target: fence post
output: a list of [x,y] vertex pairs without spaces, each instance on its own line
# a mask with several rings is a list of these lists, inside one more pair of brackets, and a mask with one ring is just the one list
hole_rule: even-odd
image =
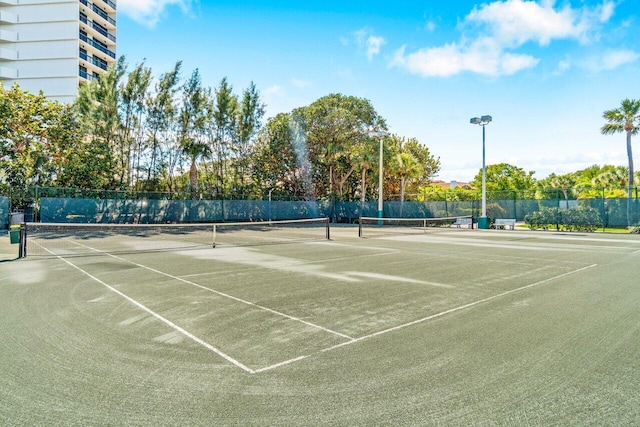
[[604,187],[603,186],[602,193],[602,213],[603,211],[602,218],[602,222],[603,234],[606,230],[606,218],[607,214],[606,210],[605,191]]
[[448,194],[445,190],[444,194],[445,210],[447,216],[451,216],[450,215],[448,208],[448,202],[447,198]]
[[556,189],[556,208],[557,206],[556,214],[556,231],[560,231],[559,225],[560,217],[560,200],[559,191],[560,190]]

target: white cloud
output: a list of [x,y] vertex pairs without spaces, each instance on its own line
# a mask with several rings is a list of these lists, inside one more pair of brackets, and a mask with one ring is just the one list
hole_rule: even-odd
[[573,8],[568,5],[555,9],[555,0],[507,0],[488,3],[473,9],[462,22],[461,29],[465,32],[459,41],[436,47],[426,47],[411,53],[405,53],[405,47],[397,50],[390,65],[405,68],[412,73],[424,76],[450,76],[465,72],[471,72],[491,76],[510,75],[522,70],[535,67],[540,60],[530,55],[517,52],[526,43],[535,43],[541,46],[547,46],[554,40],[576,40],[582,43],[588,43],[601,24],[609,20],[614,13],[615,3],[605,0],[601,5],[594,7]]
[[292,78],[291,80],[291,84],[295,87],[299,89],[304,89],[312,85],[310,81],[300,79]]
[[263,95],[267,97],[278,96],[283,94],[283,89],[281,86],[277,85],[273,85],[268,87],[263,91]]
[[556,72],[555,70],[554,75],[561,75],[568,71],[572,66],[571,60],[567,57],[565,57],[565,58],[559,61],[557,67]]
[[555,10],[552,2],[547,1],[542,4],[533,1],[513,0],[508,0],[504,2],[496,2],[484,5],[479,9],[475,9],[465,18],[466,24],[475,23],[486,26],[489,33],[505,46],[519,46],[530,41],[534,41],[541,45],[548,45],[552,39],[573,38],[581,38],[588,27],[580,21],[578,12],[566,5],[562,10]]
[[360,50],[364,51],[369,61],[371,61],[375,55],[379,54],[382,46],[387,43],[383,37],[379,36],[372,35],[370,29],[365,28],[354,32],[354,37],[357,45]]
[[620,49],[622,50],[614,50],[604,53],[601,57],[593,58],[585,64],[585,68],[592,71],[612,70],[626,64],[632,63],[636,61],[640,58],[640,53],[629,50]]
[[166,9],[170,6],[177,6],[181,9],[183,13],[188,13],[191,9],[193,0],[118,0],[118,12],[126,15],[137,22],[150,28],[154,27],[166,13]]
[[422,49],[405,57],[404,47],[397,51],[391,65],[404,67],[412,73],[427,77],[439,76],[444,77],[452,76],[466,71],[490,76],[511,75],[523,69],[535,67],[539,60],[529,55],[509,53],[492,44],[490,39],[484,39],[467,46],[451,44],[440,47]]
[[625,64],[635,62],[640,56],[637,52],[632,51],[628,50],[620,50],[616,51],[612,51],[605,54],[603,60],[603,68],[606,70],[610,70],[618,67]]
[[431,33],[434,32],[437,27],[437,25],[434,21],[430,20],[425,25],[425,29],[429,32]]
[[367,47],[367,58],[371,61],[374,56],[380,53],[381,46],[386,43],[385,39],[383,37],[373,36],[369,36],[366,43]]
[[608,22],[613,15],[614,13],[615,6],[614,2],[605,2],[600,7],[600,12],[599,14],[600,22]]

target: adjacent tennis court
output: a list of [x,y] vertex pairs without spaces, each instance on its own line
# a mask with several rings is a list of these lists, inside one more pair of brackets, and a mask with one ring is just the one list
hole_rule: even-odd
[[43,229],[30,245],[28,258],[0,263],[0,421],[5,425],[351,425],[632,425],[640,419],[640,286],[640,240],[637,236],[468,229],[446,226],[406,233],[358,233],[358,226],[332,226],[328,240],[323,222],[295,226],[221,231],[201,230],[134,228],[111,231]]

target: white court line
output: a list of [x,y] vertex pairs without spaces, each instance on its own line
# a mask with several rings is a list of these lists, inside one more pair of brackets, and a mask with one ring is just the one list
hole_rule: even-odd
[[181,282],[210,292],[229,299],[239,302],[282,317],[304,324],[313,328],[318,329],[349,340],[354,340],[354,338],[336,331],[308,322],[294,316],[289,315],[249,301],[218,291],[196,283],[135,262],[117,256],[82,244],[77,242],[73,242],[78,245],[94,251],[131,264],[136,266]]
[[263,368],[255,369],[255,373],[259,373],[275,369],[286,365],[291,364],[296,362],[307,358],[312,355],[304,355],[291,359],[272,365]]
[[256,372],[208,343],[194,335],[142,304],[89,273],[83,269],[64,258],[55,254],[46,248],[39,245],[45,250],[56,257],[84,274],[90,278],[128,301],[139,308],[146,312],[175,330],[185,336],[221,357],[237,367],[251,374],[255,374]]
[[[514,289],[489,297],[485,298],[466,304],[410,322],[370,334],[354,339],[350,341],[329,347],[318,351],[320,353],[328,352],[340,348],[372,338],[418,324],[459,311],[517,292],[544,284],[557,279],[581,272],[597,266],[599,264],[593,264],[588,266],[533,283],[519,288]],[[309,355],[288,360],[283,362],[255,370],[257,372],[262,372],[277,368],[307,358]]]

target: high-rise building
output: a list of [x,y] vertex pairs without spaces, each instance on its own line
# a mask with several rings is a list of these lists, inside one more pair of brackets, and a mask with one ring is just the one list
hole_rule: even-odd
[[0,0],[0,81],[7,90],[16,81],[22,89],[35,93],[42,91],[48,98],[62,102],[72,102],[77,95],[79,83],[90,80],[104,72],[108,66],[116,61],[116,0]]

